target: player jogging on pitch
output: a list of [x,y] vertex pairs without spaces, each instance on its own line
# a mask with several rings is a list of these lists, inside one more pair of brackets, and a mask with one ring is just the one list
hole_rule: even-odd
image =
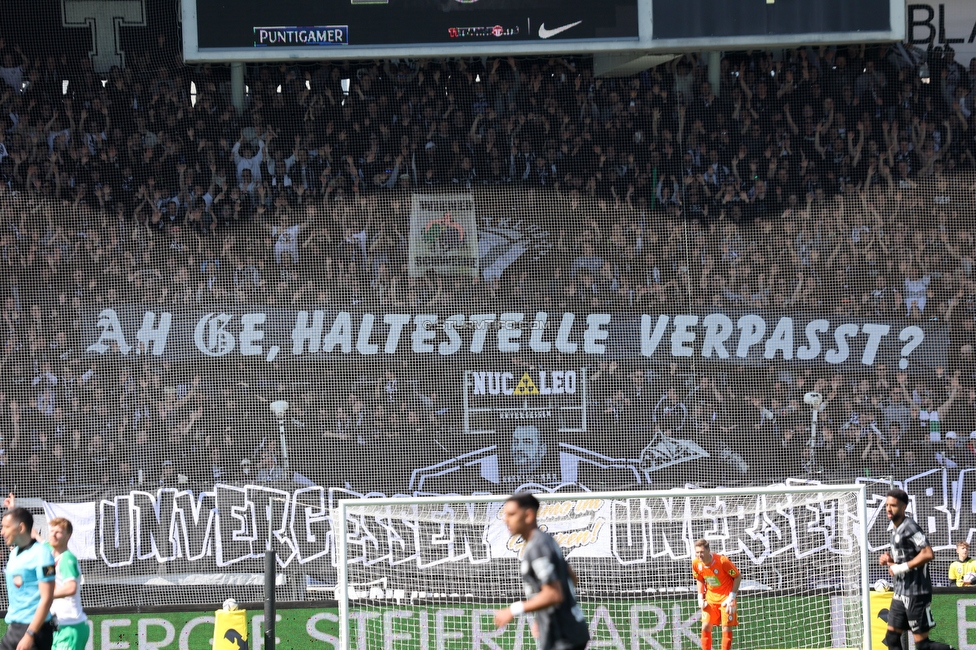
[[54,634],[52,650],[85,650],[89,636],[87,617],[82,608],[81,601],[81,575],[77,558],[68,548],[68,543],[73,531],[72,523],[64,518],[54,518],[49,521],[49,544],[53,552],[56,568],[56,578],[54,596],[51,611],[57,618],[58,626]]
[[905,515],[909,501],[908,493],[896,488],[889,491],[886,498],[886,512],[893,528],[891,532],[891,551],[880,554],[879,564],[888,567],[894,583],[894,592],[888,616],[888,631],[883,641],[890,650],[902,650],[901,636],[905,630],[910,628],[914,635],[915,647],[919,650],[951,650],[951,646],[928,639],[930,631],[936,624],[931,610],[932,586],[927,564],[935,557],[924,533],[914,520]]
[[733,562],[726,556],[711,553],[709,542],[703,538],[694,542],[695,557],[692,563],[693,575],[698,584],[697,593],[699,606],[702,611],[702,624],[701,641],[703,650],[712,650],[712,626],[718,624],[722,625],[722,650],[730,650],[732,645],[732,632],[734,627],[738,625],[737,612],[737,595],[741,581],[741,574]]
[[[85,650],[90,634],[86,617],[81,604],[81,574],[76,556],[67,548],[74,528],[67,518],[55,518],[48,521],[49,533],[48,541],[45,545],[50,549],[55,561],[55,586],[50,611],[54,628],[52,650]],[[12,511],[16,506],[14,493],[10,493],[4,501],[5,508]],[[32,538],[39,543],[41,538],[32,529]]]
[[537,516],[540,505],[535,495],[526,493],[513,496],[505,502],[503,512],[504,520],[511,534],[521,536],[524,541],[521,562],[521,576],[527,598],[495,612],[494,620],[496,627],[503,627],[519,615],[535,611],[535,624],[533,630],[538,650],[583,650],[590,638],[588,626],[583,613],[576,600],[574,584],[576,576],[564,558],[561,548],[551,536],[537,527]]

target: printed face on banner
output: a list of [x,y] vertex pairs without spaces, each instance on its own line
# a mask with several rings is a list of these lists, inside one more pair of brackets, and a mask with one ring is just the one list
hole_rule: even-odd
[[503,483],[510,486],[515,486],[530,483],[555,486],[562,482],[560,469],[558,465],[555,441],[559,438],[551,421],[538,420],[532,424],[515,426],[511,431],[511,440],[507,463],[502,465]]
[[495,442],[499,462],[500,482],[507,486],[531,483],[542,485],[557,485],[563,482],[557,449],[572,431],[585,431],[586,425],[582,417],[582,392],[577,392],[577,378],[583,369],[526,372],[498,370],[468,372],[464,383],[468,407],[465,420],[468,424],[465,433],[478,436],[471,439],[472,446],[482,444],[486,438]]
[[511,455],[514,468],[521,473],[527,474],[537,471],[545,458],[547,446],[543,441],[540,429],[534,425],[516,426],[512,437]]

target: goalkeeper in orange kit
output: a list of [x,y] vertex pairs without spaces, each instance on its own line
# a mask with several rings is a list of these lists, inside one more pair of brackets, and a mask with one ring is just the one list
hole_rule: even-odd
[[711,553],[709,542],[703,538],[694,542],[695,556],[692,562],[692,569],[697,585],[698,604],[702,612],[702,628],[701,641],[703,650],[711,650],[713,625],[722,624],[722,650],[731,650],[733,628],[738,625],[736,610],[736,600],[741,580],[741,574],[732,561],[725,556]]

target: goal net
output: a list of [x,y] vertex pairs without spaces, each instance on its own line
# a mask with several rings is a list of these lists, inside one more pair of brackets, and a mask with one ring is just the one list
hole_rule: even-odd
[[[693,649],[700,647],[700,618],[691,571],[694,540],[708,538],[712,552],[728,556],[742,572],[735,646],[748,649],[833,648],[870,648],[864,488],[859,486],[779,486],[762,489],[540,494],[539,525],[555,537],[580,579],[578,597],[590,623],[592,647]],[[524,597],[519,574],[520,539],[511,537],[501,517],[505,496],[449,497],[342,500],[336,510],[338,578],[336,597],[340,605],[341,648],[351,650],[411,648],[504,649],[533,648],[530,616],[521,617],[499,631],[493,625],[493,610]]]

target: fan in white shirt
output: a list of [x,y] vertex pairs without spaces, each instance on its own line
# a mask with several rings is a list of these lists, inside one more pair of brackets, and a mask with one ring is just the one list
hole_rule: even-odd
[[265,145],[263,140],[258,139],[258,152],[254,153],[250,144],[246,143],[243,135],[234,145],[232,152],[236,166],[238,182],[242,182],[242,173],[244,169],[249,169],[254,183],[260,184],[262,179],[261,164],[264,158]]

